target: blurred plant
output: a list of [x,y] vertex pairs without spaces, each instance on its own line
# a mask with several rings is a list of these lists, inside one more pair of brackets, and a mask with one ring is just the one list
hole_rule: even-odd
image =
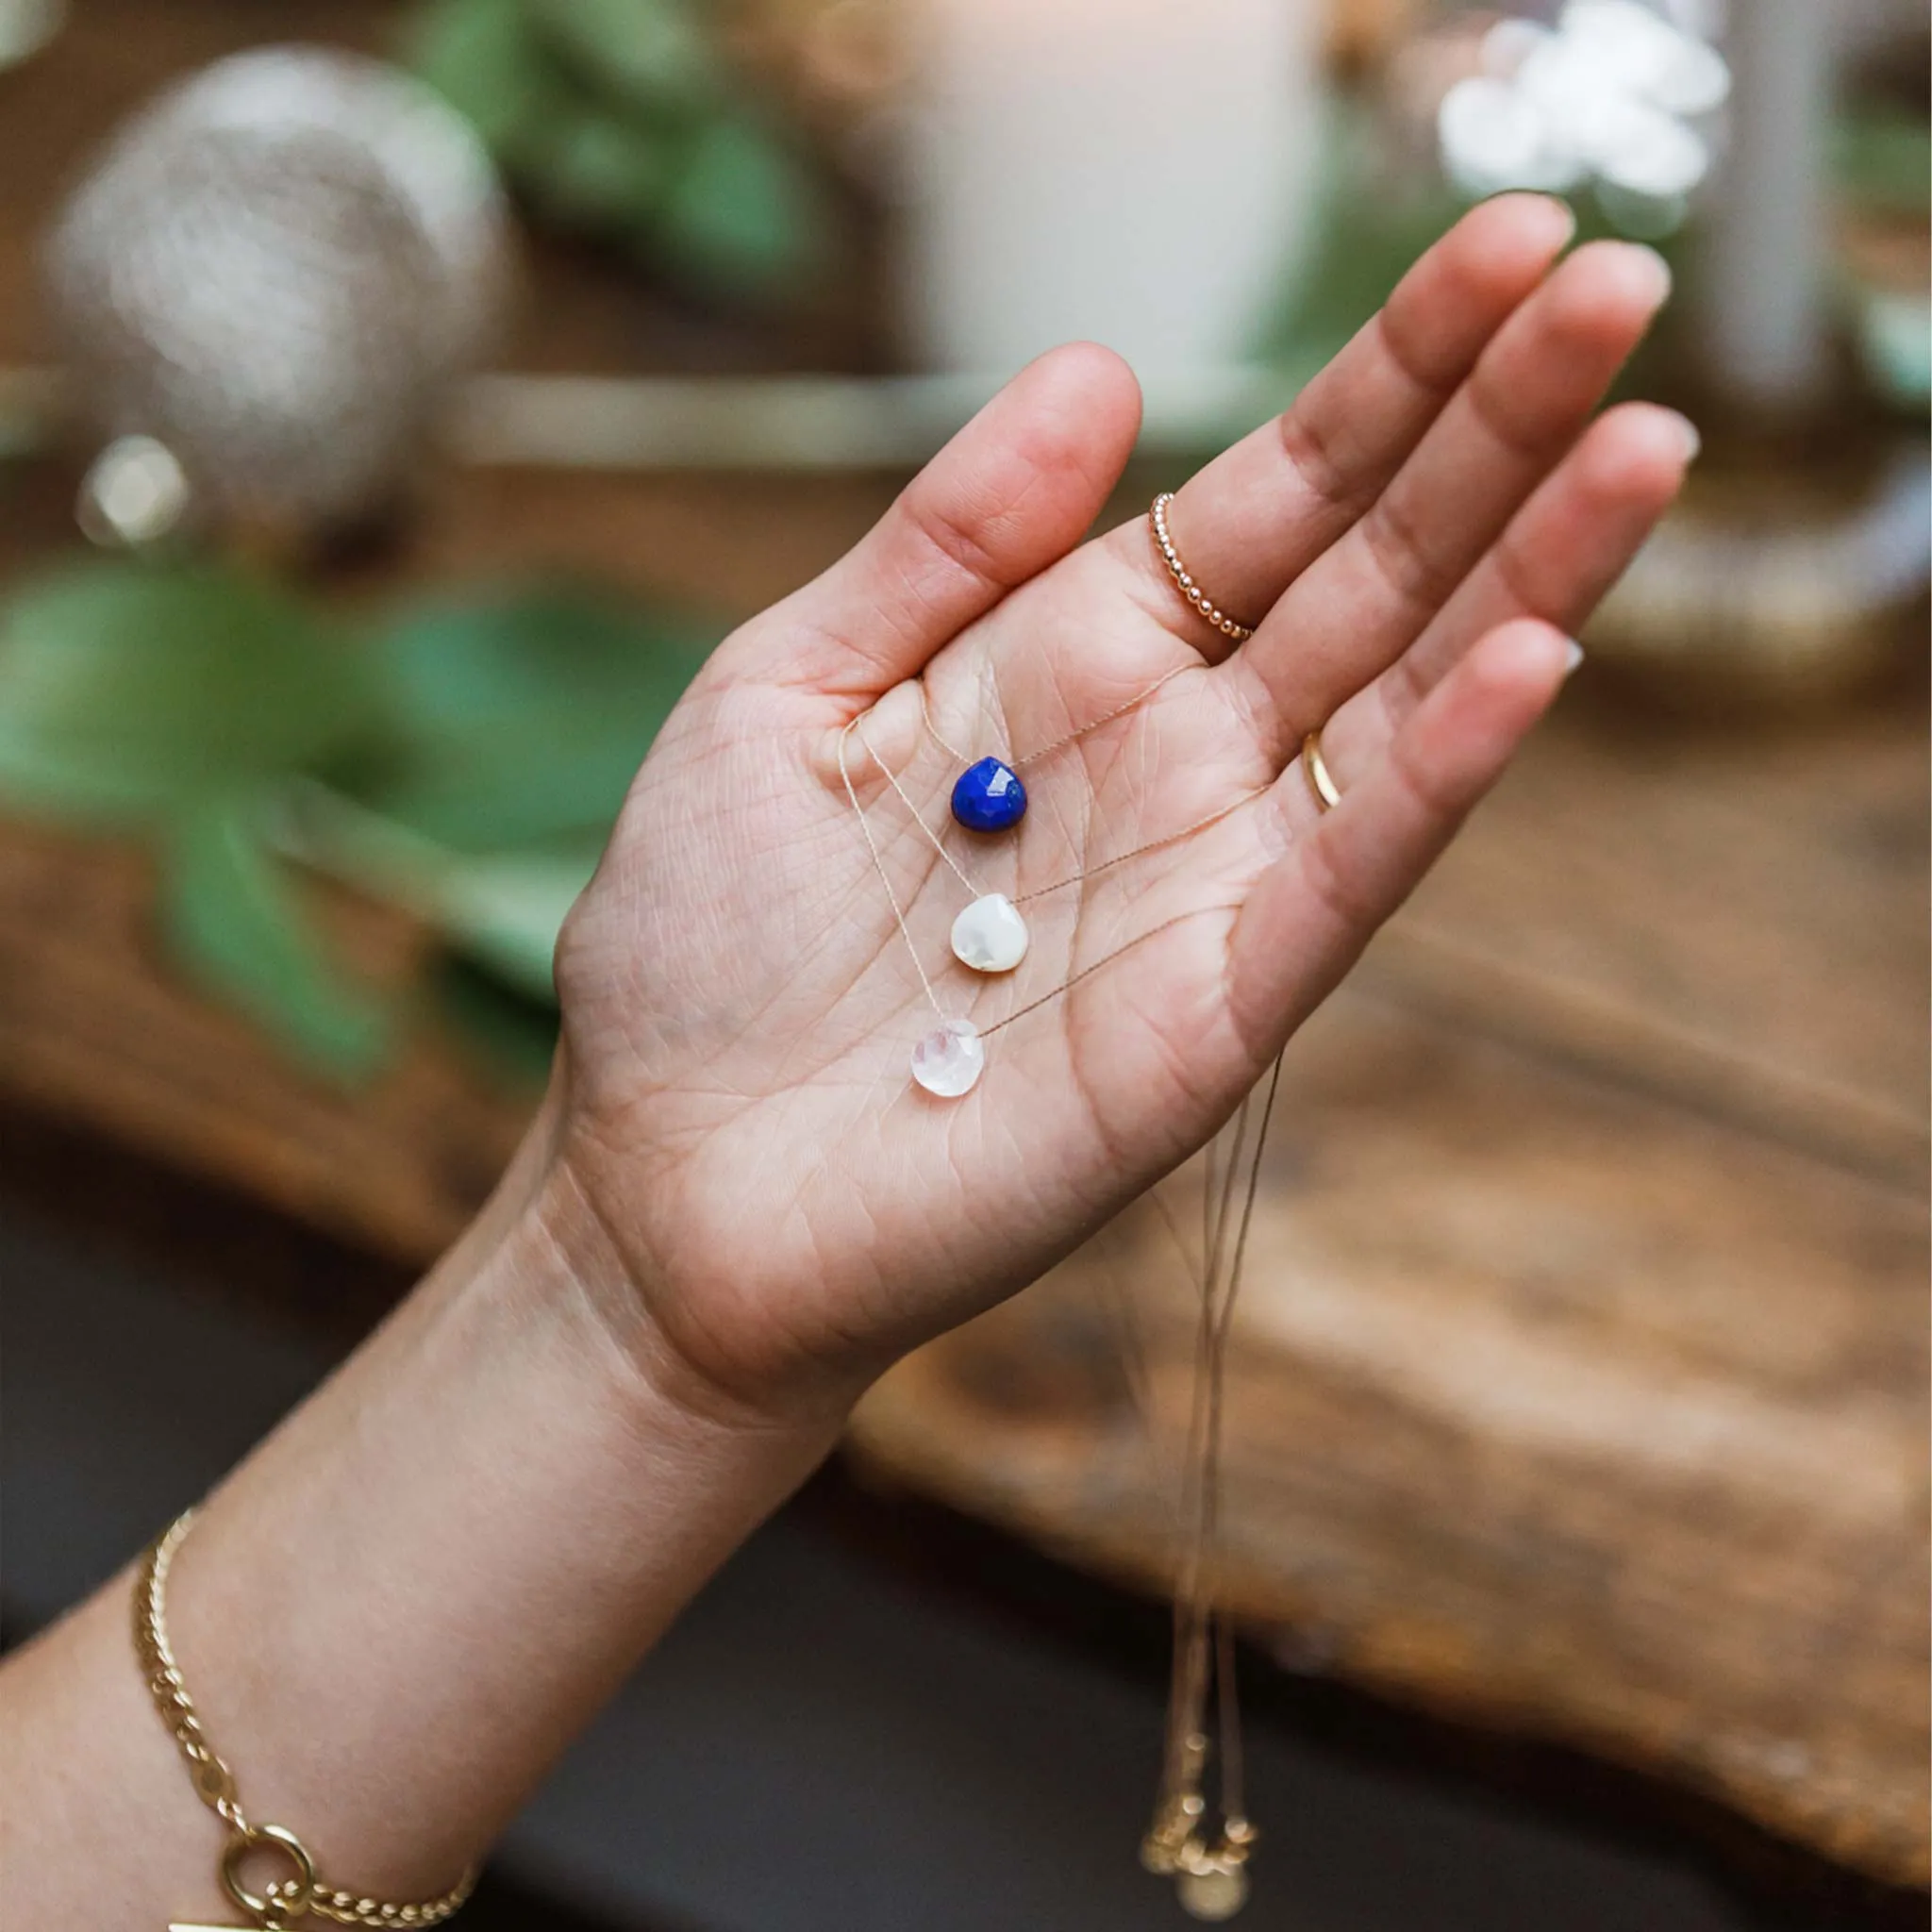
[[[202,985],[258,1019],[316,1068],[349,1080],[377,1069],[396,1039],[398,1015],[336,963],[305,908],[289,859],[326,872],[429,923],[475,968],[523,1001],[550,1001],[550,956],[564,912],[590,874],[636,766],[708,648],[713,633],[687,619],[627,607],[585,588],[540,587],[424,605],[365,628],[322,619],[281,590],[235,567],[101,561],[69,568],[20,590],[0,608],[0,797],[14,807],[139,835],[160,861],[161,925],[175,958]],[[475,985],[453,980],[465,993],[457,1012],[500,1023],[503,1001],[477,1000]]]
[[410,29],[408,57],[417,72],[471,120],[504,172],[541,215],[616,242],[677,281],[705,294],[770,304],[794,294],[824,269],[831,256],[834,224],[824,181],[724,54],[719,34],[697,0],[425,0]]
[[1932,127],[1924,115],[1880,100],[1864,106],[1836,129],[1834,170],[1849,222],[1844,239],[1844,275],[1857,314],[1858,341],[1864,363],[1880,393],[1901,407],[1922,413],[1932,397],[1932,334],[1925,286],[1925,235],[1932,209]]
[[1890,104],[1876,103],[1857,116],[1843,122],[1836,131],[1835,174],[1848,198],[1866,211],[1890,213],[1922,222],[1932,209],[1932,128],[1924,113],[1913,114]]
[[1468,205],[1465,197],[1435,169],[1418,167],[1372,101],[1342,96],[1328,101],[1322,149],[1325,164],[1307,257],[1256,346],[1259,358],[1280,370],[1288,387],[1297,388],[1315,375],[1379,308],[1408,266],[1450,227]]
[[[1307,258],[1256,347],[1260,358],[1294,383],[1312,375],[1380,306],[1408,265],[1474,202],[1510,184],[1570,192],[1581,240],[1642,232],[1676,267],[1695,242],[1695,223],[1658,234],[1653,223],[1673,211],[1606,188],[1606,175],[1585,174],[1585,151],[1599,148],[1598,133],[1551,131],[1547,103],[1527,108],[1535,122],[1484,135],[1457,161],[1454,128],[1470,109],[1447,107],[1461,88],[1478,88],[1465,102],[1491,100],[1492,83],[1512,92],[1507,120],[1526,105],[1514,92],[1533,60],[1546,68],[1528,92],[1537,100],[1563,98],[1573,86],[1621,98],[1630,88],[1654,87],[1653,106],[1674,101],[1682,114],[1718,91],[1717,75],[1704,67],[1696,42],[1631,0],[1582,0],[1586,21],[1601,7],[1619,16],[1641,12],[1674,38],[1682,71],[1658,80],[1658,63],[1671,45],[1637,35],[1617,57],[1628,70],[1620,76],[1573,71],[1595,26],[1575,42],[1523,20],[1490,24],[1473,38],[1462,28],[1414,42],[1380,82],[1330,99],[1321,205]],[[1904,224],[1920,237],[1932,197],[1927,179],[1932,140],[1924,115],[1856,95],[1840,110],[1831,148],[1831,185],[1838,206],[1856,222]],[[1923,276],[1903,289],[1885,277],[1882,248],[1858,246],[1855,237],[1840,248],[1840,283],[1875,392],[1892,407],[1920,415],[1926,402],[1932,337]],[[1619,106],[1605,118],[1611,130],[1631,125]],[[1513,176],[1499,172],[1507,148],[1520,163]],[[1625,169],[1617,180],[1630,188],[1641,174]],[[1914,271],[1923,265],[1923,244],[1909,250]],[[1661,189],[1665,175],[1642,177]]]

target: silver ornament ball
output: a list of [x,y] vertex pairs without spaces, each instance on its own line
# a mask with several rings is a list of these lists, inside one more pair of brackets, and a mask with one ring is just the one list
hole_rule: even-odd
[[122,127],[73,195],[51,239],[48,268],[56,317],[78,401],[108,438],[149,437],[175,457],[200,516],[307,532],[365,515],[393,491],[417,457],[451,384],[487,351],[498,327],[508,283],[509,221],[491,163],[468,123],[420,83],[379,61],[331,50],[289,45],[227,58],[165,92]]

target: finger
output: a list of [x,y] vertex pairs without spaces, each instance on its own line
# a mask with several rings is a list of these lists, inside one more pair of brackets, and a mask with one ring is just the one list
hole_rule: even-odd
[[1240,681],[1248,708],[1276,721],[1279,749],[1292,744],[1397,658],[1482,558],[1515,513],[1575,441],[1669,291],[1669,272],[1654,251],[1628,243],[1595,243],[1570,257],[1498,332],[1474,372],[1374,506],[1291,587],[1224,674]]
[[[1254,622],[1376,496],[1466,377],[1497,328],[1539,284],[1574,232],[1574,219],[1562,203],[1539,195],[1507,193],[1470,211],[1407,272],[1383,308],[1299,395],[1291,408],[1218,457],[1179,491],[1169,521],[1177,549],[1219,606]],[[1188,640],[1222,657],[1229,646],[1178,600],[1139,526],[1116,534],[1124,557],[1142,572]]]
[[958,631],[1021,584],[1068,553],[1085,535],[1114,488],[1139,434],[1140,398],[1137,381],[1120,357],[1096,345],[1077,342],[1043,355],[999,392],[910,483],[883,518],[849,554],[759,622],[755,646],[770,651],[772,675],[868,700],[914,674]]
[[1253,890],[1233,933],[1228,989],[1233,1018],[1257,1058],[1264,1062],[1344,974],[1381,924],[1396,909],[1451,840],[1471,808],[1497,780],[1523,738],[1548,708],[1578,654],[1553,626],[1527,619],[1507,625],[1472,648],[1425,698],[1371,767],[1311,825],[1305,824],[1302,772],[1290,768],[1277,783],[1282,821],[1303,828]]
[[1648,404],[1627,404],[1604,415],[1518,514],[1503,536],[1410,648],[1369,688],[1348,700],[1323,729],[1324,756],[1338,782],[1345,786],[1376,755],[1391,734],[1476,640],[1512,620],[1534,616],[1574,637],[1634,557],[1679,490],[1699,444],[1694,425],[1675,411]]

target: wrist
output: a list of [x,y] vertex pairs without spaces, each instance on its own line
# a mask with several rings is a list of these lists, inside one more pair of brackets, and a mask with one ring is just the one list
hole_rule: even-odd
[[[287,1420],[210,1500],[189,1544],[172,1603],[175,1642],[211,1735],[232,1750],[252,1810],[295,1828],[337,1882],[402,1898],[435,1893],[481,1851],[566,1743],[715,1568],[802,1482],[835,1441],[843,1409],[810,1416],[727,1402],[661,1341],[625,1266],[559,1157],[555,1110],[547,1104],[495,1198],[436,1271],[317,1395]],[[192,1801],[176,1764],[161,1779],[162,1802],[193,1844]]]
[[472,1254],[452,1253],[467,1293],[496,1303],[518,1326],[534,1322],[561,1332],[566,1351],[587,1377],[586,1399],[615,1403],[644,1434],[667,1434],[688,1442],[752,1437],[777,1454],[789,1439],[809,1468],[828,1451],[880,1365],[834,1359],[749,1361],[704,1305],[716,1299],[714,1283],[697,1291],[674,1279],[639,1224],[624,1183],[627,1162],[614,1161],[570,1115],[561,1078],[554,1086],[495,1198],[465,1242]]
[[828,1448],[866,1389],[906,1345],[869,1344],[843,1322],[825,1319],[835,1304],[824,1280],[801,1272],[791,1243],[755,1239],[764,1205],[752,1194],[721,1202],[685,1170],[575,1098],[568,1047],[563,1049],[543,1109],[500,1193],[515,1200],[514,1224],[505,1241],[536,1296],[554,1295],[557,1307],[619,1361],[646,1399],[683,1412],[699,1427],[798,1436]]

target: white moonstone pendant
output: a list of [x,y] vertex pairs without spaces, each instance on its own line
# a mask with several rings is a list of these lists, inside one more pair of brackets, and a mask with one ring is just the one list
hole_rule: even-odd
[[958,914],[951,929],[951,948],[961,962],[983,974],[1010,972],[1022,962],[1028,949],[1030,936],[1024,921],[1010,900],[1002,893],[989,893],[975,900]]
[[911,1072],[918,1086],[941,1098],[961,1097],[976,1084],[985,1065],[985,1049],[976,1027],[965,1018],[947,1019],[919,1041],[912,1054]]

